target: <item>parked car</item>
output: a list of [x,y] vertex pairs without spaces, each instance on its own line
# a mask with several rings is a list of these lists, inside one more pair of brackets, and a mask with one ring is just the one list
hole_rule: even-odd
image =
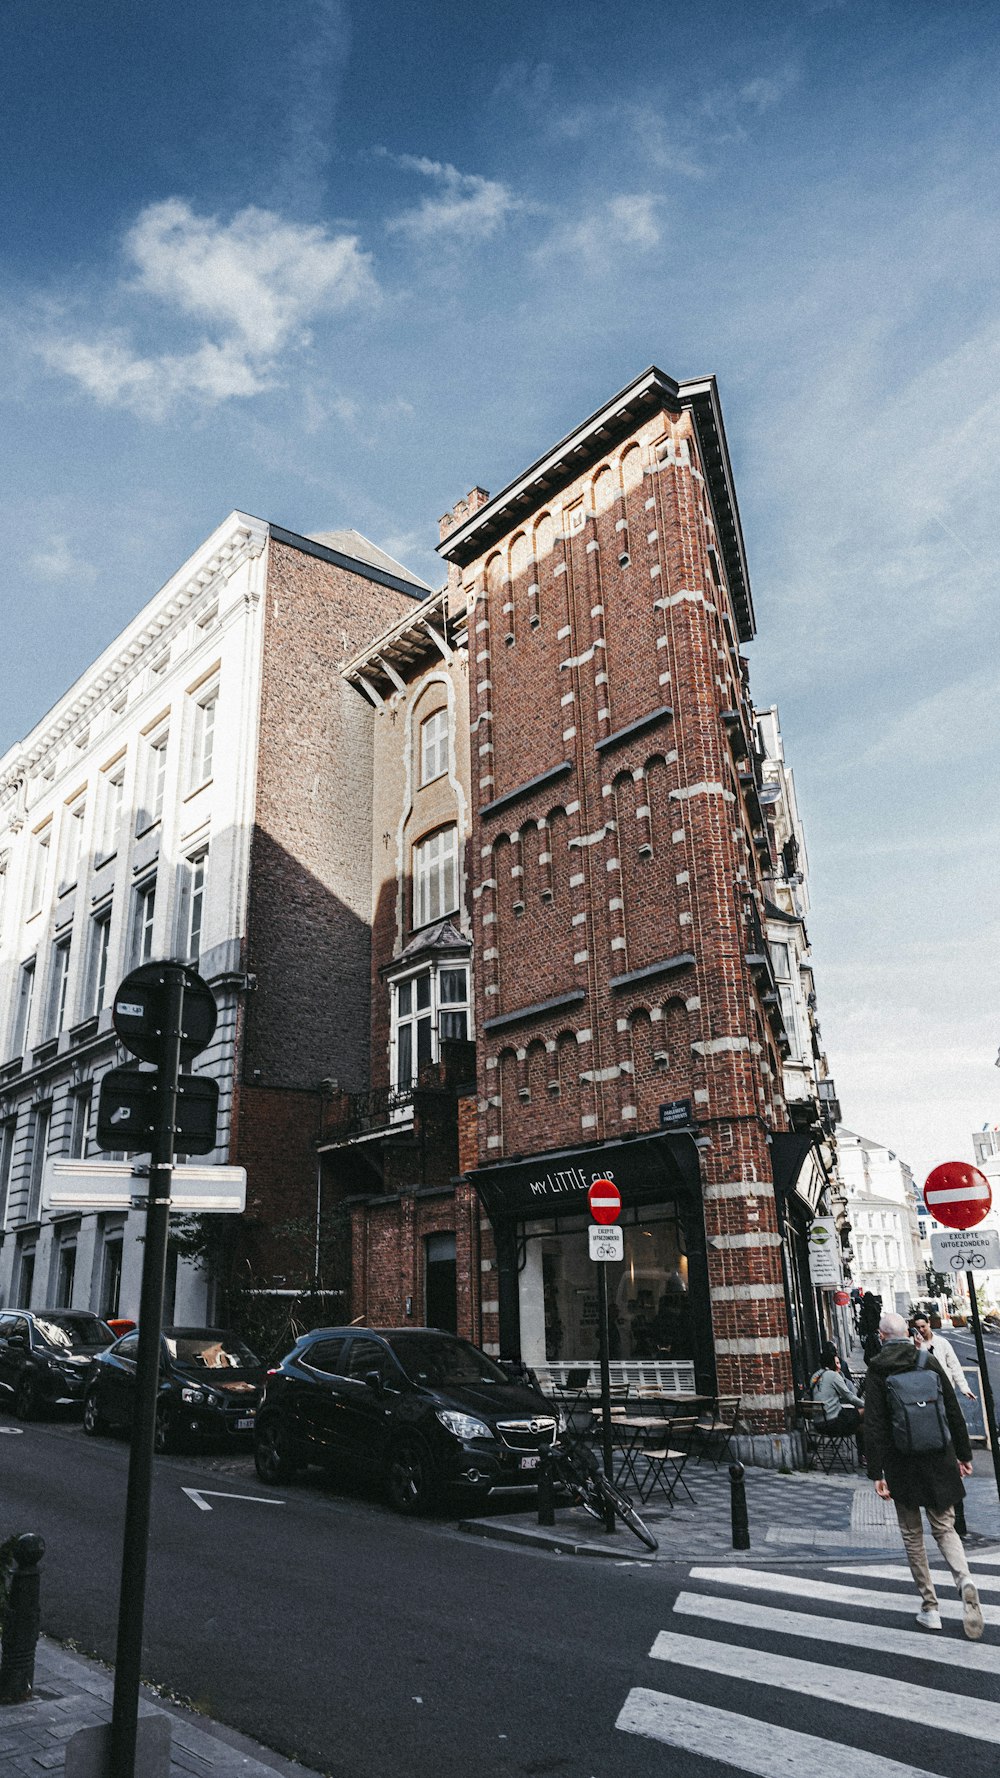
[[[160,1376],[156,1416],[155,1449],[163,1453],[181,1442],[220,1439],[237,1442],[252,1435],[264,1374],[263,1364],[237,1336],[228,1330],[169,1326],[161,1335]],[[94,1359],[84,1387],[83,1429],[92,1436],[113,1429],[129,1429],[132,1418],[139,1336],[134,1329]]]
[[363,1471],[383,1483],[392,1506],[402,1512],[421,1512],[447,1487],[483,1498],[495,1490],[535,1482],[542,1452],[555,1439],[556,1418],[549,1403],[534,1389],[512,1381],[500,1367],[471,1343],[441,1330],[325,1328],[304,1335],[277,1368],[268,1372],[255,1430],[255,1461],[259,1478],[272,1485],[289,1480],[297,1468],[314,1463]]
[[10,1401],[19,1417],[27,1420],[47,1409],[81,1406],[88,1372],[95,1354],[112,1344],[114,1336],[109,1327],[91,1312],[41,1309],[33,1311],[13,1310],[0,1314],[0,1392]]

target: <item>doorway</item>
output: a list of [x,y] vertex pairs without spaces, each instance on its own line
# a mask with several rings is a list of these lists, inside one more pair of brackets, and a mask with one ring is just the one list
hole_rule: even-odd
[[455,1233],[439,1233],[425,1237],[425,1325],[457,1334],[456,1245]]

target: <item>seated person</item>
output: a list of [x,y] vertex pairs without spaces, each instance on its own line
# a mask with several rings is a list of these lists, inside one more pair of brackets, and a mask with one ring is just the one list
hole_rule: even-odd
[[859,1464],[865,1463],[862,1426],[863,1403],[860,1396],[841,1374],[841,1360],[832,1342],[826,1342],[821,1350],[821,1364],[810,1380],[811,1397],[822,1409],[821,1424],[824,1431],[835,1434],[854,1432]]

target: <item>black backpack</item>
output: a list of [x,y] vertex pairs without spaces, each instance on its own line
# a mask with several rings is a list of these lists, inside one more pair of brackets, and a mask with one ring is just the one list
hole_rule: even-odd
[[917,1368],[892,1374],[886,1379],[892,1441],[896,1450],[907,1457],[943,1452],[949,1443],[949,1431],[940,1377],[929,1365],[926,1351],[920,1350],[917,1357]]

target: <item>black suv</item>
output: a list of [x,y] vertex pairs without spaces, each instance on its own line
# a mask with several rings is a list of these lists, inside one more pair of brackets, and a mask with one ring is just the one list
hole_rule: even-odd
[[556,1419],[549,1403],[532,1388],[512,1381],[506,1372],[469,1342],[441,1330],[330,1328],[308,1332],[267,1379],[255,1431],[255,1463],[260,1478],[271,1485],[289,1480],[296,1468],[312,1463],[360,1468],[384,1482],[391,1504],[403,1513],[424,1510],[444,1487],[456,1488],[484,1497],[495,1489],[536,1482],[541,1452],[555,1439]]
[[0,1391],[21,1418],[30,1419],[40,1411],[81,1406],[86,1376],[95,1354],[112,1345],[115,1337],[110,1328],[93,1313],[54,1309],[8,1311],[0,1315]]
[[[238,1441],[251,1435],[265,1367],[234,1333],[224,1330],[177,1326],[162,1330],[154,1448],[162,1454],[182,1442],[221,1439]],[[131,1425],[136,1377],[139,1333],[132,1330],[93,1361],[86,1383],[83,1422],[85,1432],[93,1436],[116,1427],[126,1431]]]

